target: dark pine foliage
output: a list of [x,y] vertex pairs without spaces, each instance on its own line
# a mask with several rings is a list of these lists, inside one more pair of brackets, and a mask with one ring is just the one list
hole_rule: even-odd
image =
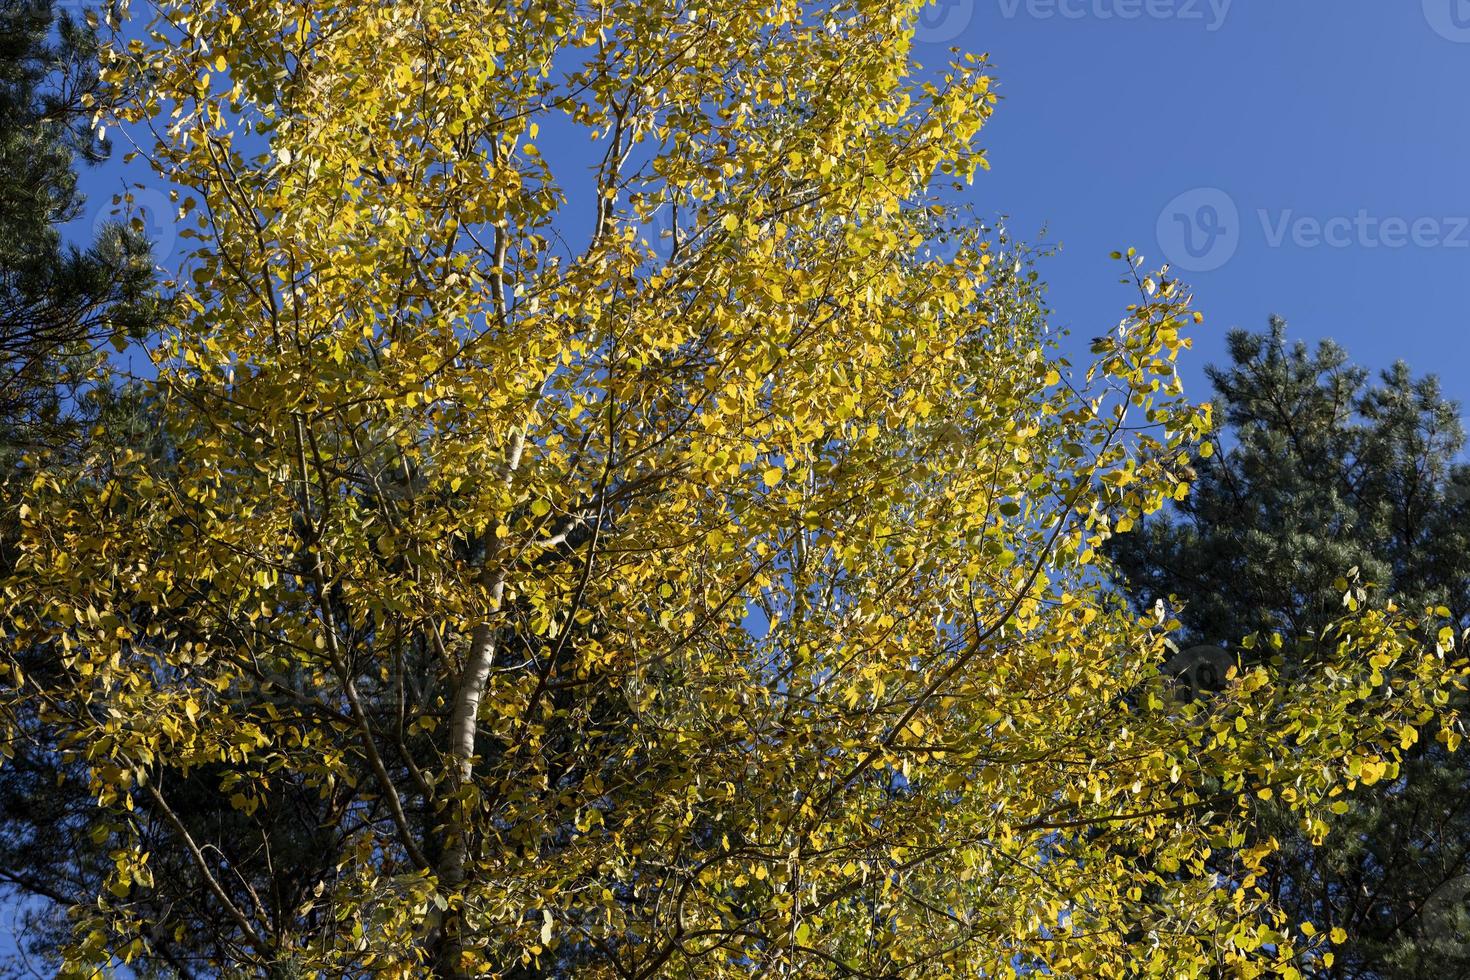
[[[1400,362],[1375,379],[1330,341],[1311,348],[1286,341],[1284,322],[1274,318],[1268,333],[1233,332],[1229,338],[1230,364],[1211,369],[1222,450],[1198,464],[1198,480],[1188,500],[1113,543],[1113,557],[1133,600],[1142,608],[1173,595],[1184,602],[1181,617],[1190,642],[1230,645],[1257,631],[1278,632],[1287,640],[1288,670],[1309,661],[1324,626],[1343,612],[1342,578],[1358,575],[1377,604],[1392,601],[1413,612],[1444,605],[1462,628],[1470,615],[1470,468],[1459,461],[1466,444],[1458,406],[1446,399],[1434,377],[1416,377]],[[1284,858],[1270,887],[1294,919],[1343,928],[1350,938],[1323,975],[1357,980],[1470,976],[1470,760],[1421,745],[1403,765],[1403,779],[1357,792],[1323,848],[1312,848],[1290,823],[1262,804],[1259,830],[1284,842]]]
[[84,202],[78,191],[76,166],[101,162],[110,148],[96,138],[90,123],[103,95],[98,78],[94,33],[68,17],[57,17],[45,0],[0,0],[0,436],[9,457],[30,450],[55,448],[58,440],[76,432],[76,415],[85,410],[102,344],[111,339],[140,335],[157,314],[158,305],[148,243],[122,223],[109,223],[86,248],[65,243],[60,228],[80,214]]

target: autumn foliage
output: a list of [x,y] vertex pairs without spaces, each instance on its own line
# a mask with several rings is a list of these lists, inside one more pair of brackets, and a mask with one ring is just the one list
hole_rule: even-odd
[[[706,1],[322,3],[162,1],[152,25],[111,48],[105,77],[149,92],[125,116],[179,196],[191,252],[167,328],[153,342],[161,446],[149,452],[104,438],[79,468],[29,459],[20,567],[6,582],[10,660],[0,677],[3,717],[87,769],[93,831],[116,857],[108,888],[77,914],[72,969],[148,954],[155,937],[186,926],[148,905],[153,850],[185,853],[223,943],[211,969],[276,976],[979,977],[1043,968],[1060,977],[1290,975],[1330,956],[1330,935],[1279,916],[1254,883],[1271,846],[1241,847],[1256,800],[1284,800],[1318,836],[1347,786],[1392,778],[1399,752],[1422,737],[1456,738],[1445,694],[1458,677],[1432,615],[1350,614],[1313,676],[1282,684],[1265,661],[1208,704],[1181,705],[1158,679],[1170,618],[1139,620],[1099,591],[1102,542],[1187,491],[1188,462],[1208,450],[1209,413],[1183,394],[1175,364],[1197,322],[1184,286],[1123,256],[1135,301],[1080,367],[1060,359],[1019,251],[949,207],[945,192],[985,166],[976,138],[995,103],[983,58],[921,68],[909,48],[917,4]],[[308,880],[259,855],[286,811],[328,831]],[[184,792],[232,812],[256,850],[232,863],[180,801]]]

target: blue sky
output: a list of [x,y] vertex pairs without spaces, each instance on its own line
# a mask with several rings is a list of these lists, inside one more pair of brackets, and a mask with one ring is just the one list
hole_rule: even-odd
[[1402,357],[1420,372],[1437,372],[1454,398],[1470,400],[1470,82],[1470,0],[939,0],[921,31],[937,54],[947,43],[991,54],[1003,102],[983,136],[994,169],[977,180],[969,196],[981,214],[1006,212],[1022,236],[1045,225],[1065,249],[1046,269],[1058,318],[1085,340],[1114,324],[1128,298],[1105,255],[1113,248],[1132,245],[1151,258],[1185,264],[1207,322],[1198,335],[1196,365],[1223,357],[1223,334],[1231,326],[1263,328],[1270,313],[1281,313],[1300,338],[1334,337],[1361,363],[1380,368]]

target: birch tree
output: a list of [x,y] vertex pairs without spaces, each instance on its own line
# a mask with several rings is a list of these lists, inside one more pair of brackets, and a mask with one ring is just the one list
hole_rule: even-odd
[[[130,110],[195,242],[170,328],[156,339],[157,394],[173,450],[163,460],[115,446],[63,478],[37,464],[23,510],[25,555],[7,587],[9,635],[54,657],[49,676],[4,675],[4,705],[39,705],[64,751],[89,766],[96,833],[115,847],[116,874],[78,920],[70,970],[147,953],[149,928],[136,913],[152,877],[140,819],[189,857],[234,937],[214,968],[252,975],[695,977],[797,976],[1286,975],[1330,954],[1330,934],[1284,919],[1255,885],[1271,846],[1246,848],[1223,874],[1206,857],[1243,839],[1252,800],[1274,793],[1316,834],[1346,786],[1393,776],[1401,745],[1456,731],[1443,702],[1458,668],[1418,640],[1428,620],[1366,609],[1343,625],[1315,683],[1277,686],[1268,665],[1242,672],[1209,708],[1167,701],[1156,684],[1169,618],[1137,620],[1097,590],[1102,542],[1187,491],[1185,464],[1208,449],[1209,414],[1184,395],[1175,364],[1197,322],[1182,284],[1120,255],[1137,296],[1083,366],[1062,359],[1010,254],[945,203],[986,166],[977,137],[996,103],[984,59],[964,54],[921,68],[910,46],[918,5],[707,2],[317,4],[164,0],[148,30],[112,47],[106,78],[151,93]],[[186,780],[208,785],[248,820],[269,821],[285,796],[316,793],[343,846],[306,896],[288,899],[255,889],[173,805]]]

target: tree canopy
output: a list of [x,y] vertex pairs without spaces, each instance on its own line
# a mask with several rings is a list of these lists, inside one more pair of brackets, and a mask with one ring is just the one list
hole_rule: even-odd
[[[1137,296],[1083,367],[1059,357],[1025,261],[947,204],[946,187],[984,169],[977,138],[996,101],[983,58],[920,69],[909,50],[918,3],[796,4],[705,2],[329,4],[164,0],[153,23],[103,53],[106,83],[141,94],[118,111],[173,186],[193,250],[166,323],[152,338],[159,441],[151,448],[100,438],[78,462],[26,457],[20,559],[4,583],[10,656],[0,677],[0,709],[17,744],[33,738],[87,773],[87,830],[113,861],[100,892],[78,907],[66,971],[83,976],[110,958],[142,960],[194,922],[153,899],[164,861],[183,861],[214,908],[212,945],[183,969],[256,975],[700,977],[1280,975],[1331,962],[1334,931],[1287,919],[1260,884],[1274,846],[1246,838],[1259,803],[1280,800],[1315,838],[1348,788],[1395,777],[1402,752],[1421,739],[1458,737],[1448,693],[1462,678],[1437,612],[1360,606],[1325,633],[1310,676],[1283,683],[1269,662],[1244,671],[1210,704],[1179,705],[1156,684],[1171,619],[1136,616],[1098,587],[1104,542],[1188,491],[1187,466],[1209,452],[1210,411],[1187,400],[1175,364],[1199,320],[1181,283],[1120,254]],[[306,819],[323,842],[283,888],[275,826]],[[542,152],[553,128],[593,139],[594,166]]]
[[[97,235],[76,246],[64,244],[60,228],[83,213],[76,168],[102,162],[111,149],[89,124],[100,90],[94,33],[39,1],[0,4],[0,466],[0,575],[9,576],[20,551],[17,505],[27,479],[15,465],[25,453],[54,466],[77,461],[104,416],[109,439],[134,440],[142,436],[137,395],[109,371],[101,352],[107,341],[142,334],[158,313],[148,246],[121,222],[101,222]],[[85,781],[57,784],[63,767],[58,757],[34,740],[10,743],[9,761],[0,770],[0,887],[15,888],[34,899],[13,917],[25,921],[28,945],[47,950],[69,934],[58,911],[87,900],[99,886],[107,855],[88,845],[82,813],[89,805]],[[40,648],[15,653],[25,671],[46,671],[48,655]],[[34,725],[35,704],[21,706],[16,723]]]
[[[1470,471],[1458,461],[1466,443],[1458,406],[1446,400],[1435,378],[1417,378],[1400,362],[1375,380],[1334,344],[1290,343],[1278,318],[1267,333],[1234,332],[1229,339],[1230,364],[1210,370],[1229,449],[1198,463],[1198,478],[1189,497],[1133,534],[1114,539],[1112,551],[1142,607],[1175,593],[1186,601],[1179,616],[1192,640],[1232,644],[1254,631],[1279,632],[1293,638],[1291,670],[1301,670],[1328,624],[1341,614],[1343,591],[1333,583],[1354,568],[1379,604],[1395,601],[1407,607],[1442,606],[1456,626],[1470,625]],[[1426,748],[1405,763],[1402,781],[1356,794],[1325,849],[1315,849],[1294,834],[1291,820],[1264,819],[1262,833],[1277,833],[1290,843],[1273,877],[1272,891],[1298,916],[1340,924],[1349,936],[1332,977],[1413,977],[1470,974],[1470,948],[1462,941],[1470,924],[1470,787],[1463,759],[1447,757],[1441,748]]]
[[82,202],[76,186],[75,162],[95,163],[105,158],[110,146],[94,132],[89,120],[99,108],[95,37],[90,30],[67,17],[56,18],[48,1],[0,5],[0,224],[0,442],[6,455],[22,447],[52,446],[73,431],[66,421],[88,407],[77,400],[95,382],[96,347],[111,338],[142,334],[157,313],[147,244],[121,223],[105,224],[99,237],[85,249],[63,244],[58,226],[78,216]]

